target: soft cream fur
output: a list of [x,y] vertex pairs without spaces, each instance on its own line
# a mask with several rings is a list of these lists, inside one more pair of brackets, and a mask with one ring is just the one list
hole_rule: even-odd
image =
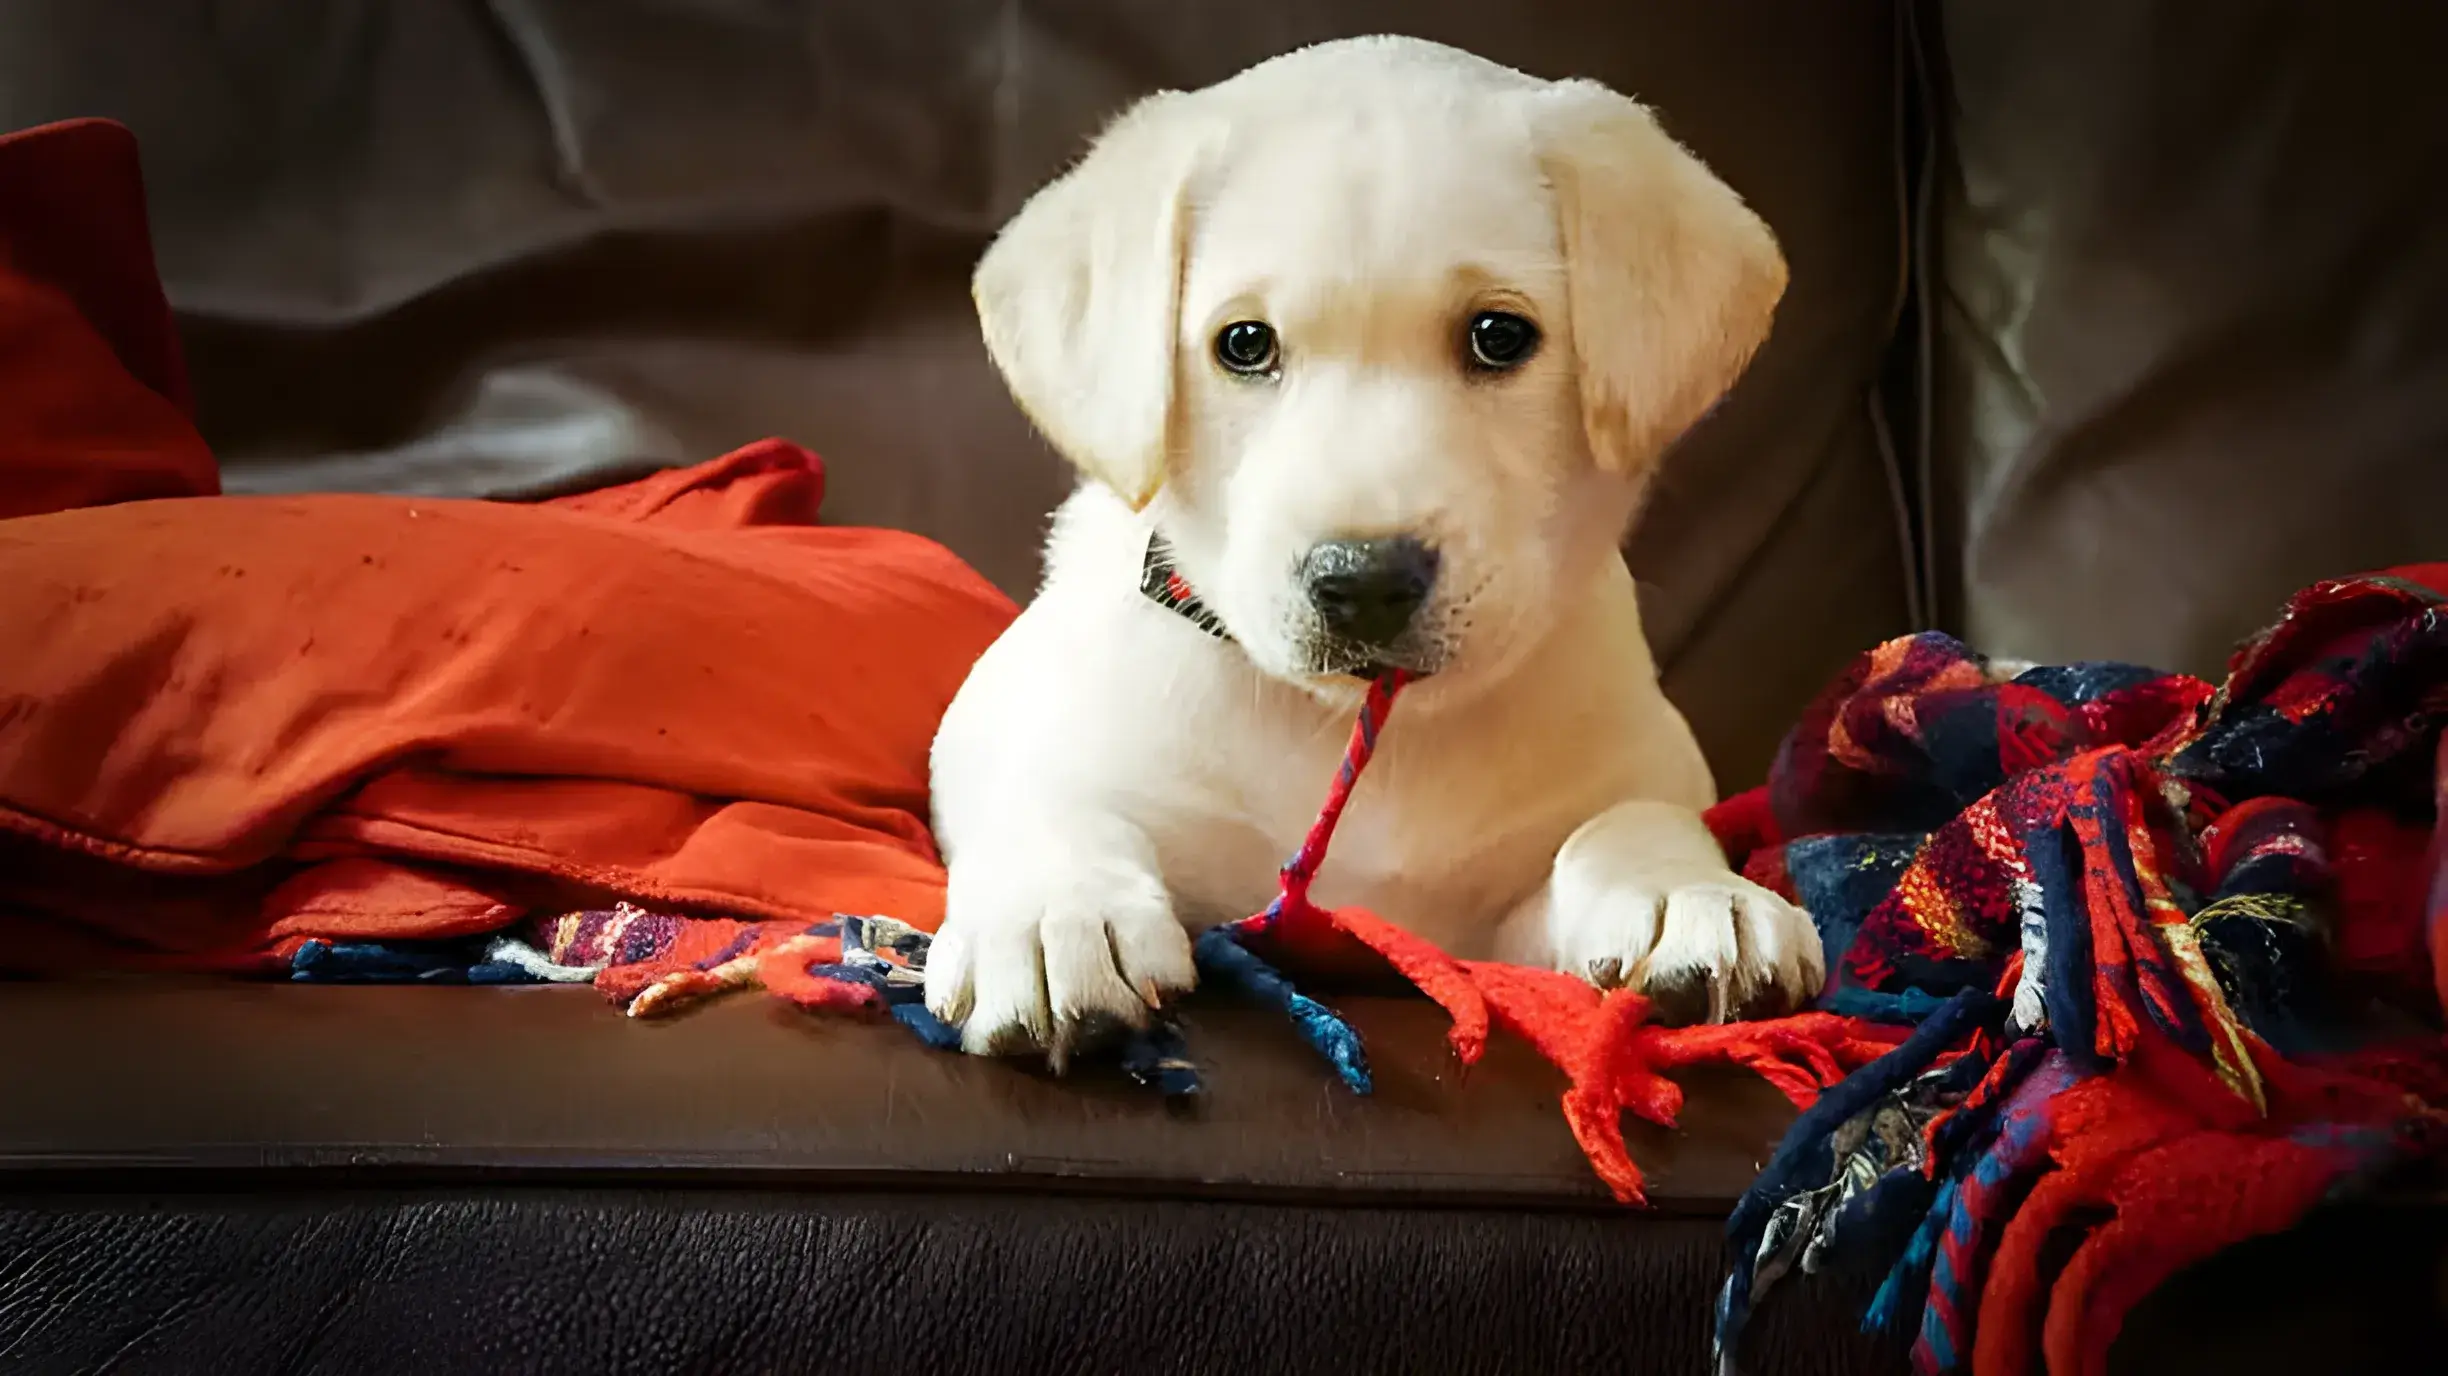
[[[1064,1051],[1088,1028],[1142,1020],[1156,999],[1194,983],[1188,932],[1260,908],[1325,793],[1358,703],[1359,683],[1317,671],[1295,564],[1319,540],[1410,533],[1439,546],[1443,568],[1422,617],[1434,673],[1405,695],[1345,819],[1315,892],[1324,904],[1360,904],[1461,954],[1535,962],[1608,983],[1705,989],[1710,1013],[1793,1001],[1820,981],[1823,955],[1807,915],[1731,873],[1697,815],[1715,788],[1686,723],[1661,693],[1618,542],[1659,455],[1730,387],[1767,334],[1786,271],[1769,229],[1635,102],[1588,82],[1547,82],[1417,39],[1326,43],[1267,62],[1213,88],[1154,96],[1117,120],[1078,166],[1031,199],[981,261],[974,287],[989,351],[1027,413],[1089,479],[1056,515],[1042,592],[977,666],[943,722],[932,760],[936,828],[951,869],[948,917],[927,969],[927,1000],[981,1052]],[[1463,368],[1463,324],[1482,308],[1525,314],[1546,337],[1532,361],[1494,379]],[[1140,561],[1152,526],[1235,637],[1219,642],[1139,594]],[[1222,325],[1266,320],[1283,340],[1280,375],[1259,381],[1225,373],[1211,352]]]

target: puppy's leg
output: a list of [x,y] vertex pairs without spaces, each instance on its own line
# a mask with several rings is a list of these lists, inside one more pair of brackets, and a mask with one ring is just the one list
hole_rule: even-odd
[[1072,1050],[1122,1026],[1142,1026],[1164,996],[1191,989],[1196,979],[1188,934],[1177,920],[1148,842],[1136,828],[1111,817],[1041,816],[965,846],[950,861],[946,919],[928,954],[926,1005],[939,1016],[963,1027],[964,1049],[973,1054],[1014,1054],[1044,1050],[1059,1068]]
[[1724,1020],[1736,1014],[1790,1008],[1809,998],[1824,980],[1824,956],[1816,929],[1806,912],[1730,871],[1715,840],[1694,812],[1671,804],[1637,801],[1616,805],[1583,825],[1560,847],[1547,884],[1508,916],[1497,943],[1501,958],[1573,973],[1602,987],[1627,986],[1657,999],[1661,1016],[1673,1021]]

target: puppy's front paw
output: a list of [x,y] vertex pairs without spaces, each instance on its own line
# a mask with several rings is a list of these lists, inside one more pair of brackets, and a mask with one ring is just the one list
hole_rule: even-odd
[[1005,863],[981,860],[953,865],[945,921],[929,950],[925,999],[930,1011],[962,1028],[964,1050],[981,1056],[1044,1052],[1059,1070],[1070,1053],[1120,1028],[1143,1026],[1164,997],[1193,988],[1196,978],[1188,933],[1179,925],[1162,882],[1129,862]]
[[1825,978],[1820,936],[1807,913],[1764,888],[1717,866],[1691,862],[1653,862],[1618,867],[1600,883],[1558,886],[1546,921],[1554,967],[1603,987],[1629,987],[1652,999],[1661,1022],[1683,1023],[1782,1013],[1808,1000]]

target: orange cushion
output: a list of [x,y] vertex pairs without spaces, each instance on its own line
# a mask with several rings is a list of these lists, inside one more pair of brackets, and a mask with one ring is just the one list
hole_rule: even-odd
[[0,828],[44,848],[158,876],[263,875],[264,888],[230,891],[253,910],[199,920],[189,886],[140,885],[180,901],[153,905],[122,886],[105,912],[89,912],[53,862],[44,881],[0,874],[0,896],[61,926],[98,925],[137,950],[215,951],[309,935],[408,936],[496,926],[520,908],[580,904],[615,895],[678,908],[780,918],[883,912],[931,928],[941,917],[942,875],[927,828],[927,756],[935,724],[975,658],[1014,615],[1012,603],[940,545],[900,532],[752,522],[813,511],[820,473],[812,454],[772,440],[685,472],[559,507],[348,496],[146,502],[0,522],[0,748]]

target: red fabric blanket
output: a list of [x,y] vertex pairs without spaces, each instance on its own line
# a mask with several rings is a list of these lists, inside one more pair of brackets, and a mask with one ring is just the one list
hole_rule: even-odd
[[927,754],[934,725],[971,663],[1015,613],[1009,601],[940,545],[899,532],[818,527],[822,467],[803,449],[766,441],[696,468],[544,506],[340,496],[218,498],[214,464],[190,422],[173,333],[148,253],[133,143],[117,125],[82,121],[0,138],[0,515],[0,826],[0,970],[41,971],[106,964],[247,967],[281,959],[306,938],[434,938],[626,899],[667,909],[815,922],[838,912],[885,912],[925,929],[941,918],[942,875],[927,828]]

